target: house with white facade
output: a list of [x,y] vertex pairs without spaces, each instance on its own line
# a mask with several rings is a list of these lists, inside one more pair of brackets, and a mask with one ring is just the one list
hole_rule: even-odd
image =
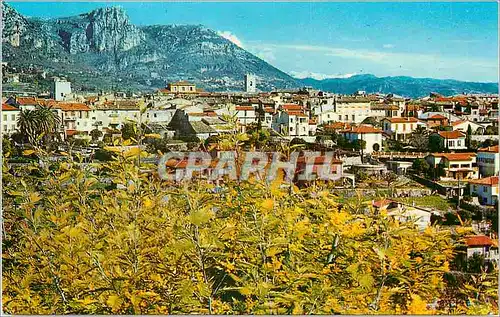
[[429,164],[431,168],[437,169],[441,165],[444,170],[444,176],[440,176],[442,180],[454,180],[477,179],[479,175],[476,160],[476,153],[434,153],[427,156],[426,160]]
[[480,204],[489,205],[493,205],[497,204],[498,200],[498,182],[499,176],[491,176],[489,177],[472,180],[469,181],[469,187],[471,195],[478,195]]
[[257,122],[257,117],[255,108],[252,106],[236,106],[235,108],[236,114],[238,121],[243,127],[249,124]]
[[451,125],[453,130],[462,131],[460,132],[467,133],[469,125],[471,128],[471,130],[473,134],[480,133],[480,134],[484,133],[485,129],[486,129],[486,125],[480,124],[479,123],[467,120],[457,120],[459,121],[452,122]]
[[450,150],[463,150],[467,149],[466,142],[466,134],[460,131],[456,130],[454,131],[439,131],[435,133],[434,134],[439,136],[443,147]]
[[484,235],[476,235],[472,236],[465,237],[465,244],[467,248],[467,258],[470,258],[477,254],[483,257],[487,261],[495,261],[498,265],[499,259],[498,240],[494,239]]
[[279,107],[278,113],[274,115],[272,125],[272,129],[283,135],[288,136],[309,136],[309,119],[307,114],[306,114],[303,106],[295,104],[286,104]]
[[371,103],[370,99],[363,97],[341,97],[335,100],[335,107],[333,111],[334,115],[332,120],[322,122],[336,121],[341,122],[355,123],[356,124],[360,123],[368,117],[373,116],[371,112]]
[[360,125],[362,126],[352,127],[349,129],[341,131],[342,135],[351,142],[358,140],[366,141],[366,145],[364,151],[366,153],[371,153],[374,151],[380,151],[382,148],[382,131],[371,126],[367,125]]
[[485,148],[479,148],[477,152],[477,164],[479,168],[479,173],[481,177],[494,176],[498,176],[500,169],[500,162],[499,145]]
[[93,129],[97,128],[98,130],[107,129],[121,129],[122,126],[129,121],[134,121],[138,122],[140,113],[139,105],[132,103],[123,103],[107,102],[107,103],[97,106],[93,109],[91,111],[89,115],[91,120],[93,121]]
[[18,130],[17,120],[18,120],[20,113],[20,109],[16,107],[6,104],[2,104],[2,134],[10,135]]
[[64,133],[66,137],[75,135],[76,134],[89,134],[95,127],[93,126],[94,122],[90,116],[91,108],[87,105],[83,103],[69,102],[59,102],[52,107],[57,110],[61,118],[61,124],[63,125]]
[[403,142],[408,140],[410,136],[417,127],[419,122],[417,118],[411,117],[394,117],[390,118],[386,118],[382,120],[383,131],[390,136],[393,140],[403,141]]

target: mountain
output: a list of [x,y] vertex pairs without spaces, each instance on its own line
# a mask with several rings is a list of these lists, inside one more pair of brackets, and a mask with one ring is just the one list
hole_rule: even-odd
[[[210,91],[231,90],[243,90],[243,78],[246,73],[254,73],[258,78],[258,88],[265,91],[277,88],[298,88],[302,86],[311,86],[326,91],[348,94],[361,90],[372,92],[392,93],[410,97],[426,96],[432,91],[447,95],[469,92],[497,93],[499,87],[493,83],[476,83],[422,78],[400,77],[376,77],[372,75],[359,75],[348,78],[337,78],[317,80],[311,78],[301,79],[294,78],[220,36],[214,31],[199,25],[165,25],[137,26],[131,23],[125,11],[118,7],[106,7],[76,16],[52,19],[29,18],[23,16],[6,3],[2,1],[3,15],[2,59],[8,63],[9,68],[46,71],[49,76],[65,76],[71,81],[74,88],[82,90],[150,90],[164,87],[167,81],[188,80]],[[36,78],[36,82],[45,90],[50,83],[48,79]]]
[[355,75],[348,78],[334,78],[319,80],[310,78],[300,79],[301,83],[306,86],[310,86],[321,90],[344,94],[352,94],[359,90],[362,90],[368,93],[392,93],[403,96],[414,98],[428,96],[430,92],[436,92],[446,96],[464,93],[498,93],[498,83],[488,83],[466,82],[454,80],[446,80],[427,78],[416,78],[404,76],[390,77],[377,77],[373,75],[367,74],[365,75]]
[[169,25],[137,26],[132,24],[124,10],[119,7],[107,7],[76,16],[53,19],[28,18],[23,16],[7,4],[3,3],[3,60],[15,67],[38,67],[52,74],[66,75],[77,87],[89,89],[152,89],[164,87],[166,81],[189,80],[206,89],[213,90],[242,90],[244,74],[253,72],[258,78],[258,88],[265,90],[298,87],[299,81],[220,36],[214,31],[199,25]]

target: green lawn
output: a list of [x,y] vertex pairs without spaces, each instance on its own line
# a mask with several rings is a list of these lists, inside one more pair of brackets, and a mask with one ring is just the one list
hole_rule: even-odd
[[433,208],[443,211],[448,211],[449,208],[456,209],[456,206],[440,196],[434,195],[432,196],[419,197],[401,198],[394,198],[394,200],[402,202],[410,205],[414,202],[416,206],[422,207]]

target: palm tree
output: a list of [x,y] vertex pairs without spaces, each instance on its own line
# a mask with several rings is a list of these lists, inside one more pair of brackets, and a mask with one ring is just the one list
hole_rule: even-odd
[[28,143],[34,144],[37,134],[37,119],[36,110],[21,110],[20,114],[18,118],[18,124],[20,133],[25,137]]
[[412,134],[411,133],[410,140],[410,144],[415,148],[420,151],[424,151],[428,149],[429,145],[429,133],[426,128],[422,126],[418,126]]
[[33,145],[34,145],[40,141],[46,144],[52,140],[54,136],[58,137],[58,130],[60,125],[61,119],[52,109],[52,107],[39,106],[33,110],[25,110],[21,111],[18,121],[18,125],[21,133],[26,136],[28,142]]

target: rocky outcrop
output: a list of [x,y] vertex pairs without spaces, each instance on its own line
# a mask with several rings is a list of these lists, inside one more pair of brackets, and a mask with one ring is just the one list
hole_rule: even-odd
[[74,54],[91,52],[98,53],[115,53],[129,50],[139,45],[145,38],[144,33],[137,27],[131,24],[127,15],[120,7],[109,7],[95,10],[89,13],[73,17],[58,19],[51,21],[53,31],[58,34],[65,48],[69,53]]
[[[39,63],[64,72],[70,71],[77,76],[85,77],[86,85],[91,85],[94,80],[99,87],[99,79],[96,75],[116,79],[119,85],[122,79],[153,87],[162,86],[168,81],[186,79],[194,82],[204,88],[212,90],[234,90],[243,88],[243,76],[247,73],[253,73],[262,78],[259,84],[262,89],[297,87],[297,82],[293,78],[220,36],[214,31],[199,25],[163,25],[140,27],[131,24],[124,10],[118,7],[103,8],[87,13],[72,17],[44,20],[25,18],[8,6],[5,15],[9,21],[8,31],[3,34],[7,36],[8,50],[4,56],[12,62],[34,64]],[[31,37],[31,47],[19,51],[12,30],[16,23],[20,24],[24,38]],[[45,47],[54,46],[59,50],[46,55]],[[155,80],[151,80],[151,73],[155,73]],[[53,44],[45,45],[46,41]]]

